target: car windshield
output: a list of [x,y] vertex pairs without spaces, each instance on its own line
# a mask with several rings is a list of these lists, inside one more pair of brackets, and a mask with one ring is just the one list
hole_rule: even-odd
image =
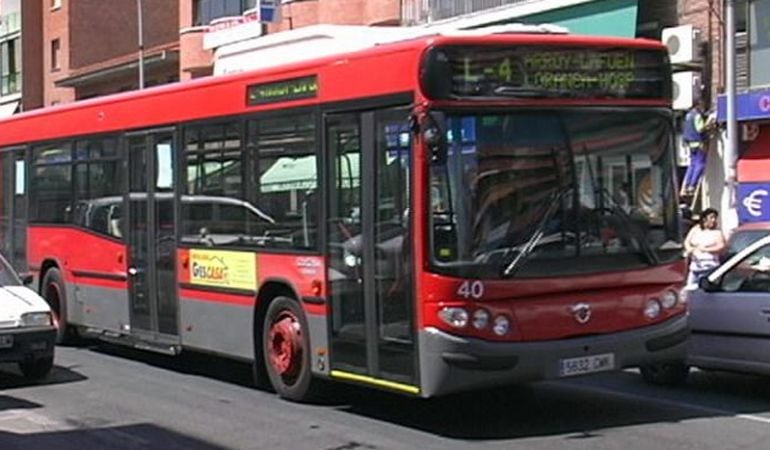
[[14,270],[7,261],[6,261],[4,257],[0,256],[0,286],[21,286],[22,284],[19,278]]
[[467,277],[503,278],[515,276],[538,277],[640,268],[680,258],[682,246],[679,215],[676,206],[670,117],[666,114],[647,110],[542,110],[495,114],[447,114],[445,121],[447,137],[446,158],[437,158],[431,168],[430,202],[431,241],[433,266],[438,272]]
[[728,248],[725,255],[725,259],[726,259],[736,254],[754,242],[769,234],[770,234],[770,229],[765,230],[759,229],[754,230],[738,230],[731,235],[728,244]]

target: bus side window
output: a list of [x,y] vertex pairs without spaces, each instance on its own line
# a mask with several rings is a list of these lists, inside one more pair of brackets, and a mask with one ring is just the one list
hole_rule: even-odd
[[247,234],[247,230],[249,222],[249,215],[246,214],[246,210],[243,206],[229,205],[219,205],[219,219],[217,223],[212,225],[212,230],[216,229],[223,233],[231,234]]
[[257,192],[255,206],[274,219],[275,223],[267,224],[264,243],[266,247],[306,249],[317,245],[317,210],[319,206],[316,196],[319,184],[318,179],[318,148],[316,140],[316,117],[311,113],[300,113],[268,118],[258,119],[249,124],[249,139],[255,149],[251,154],[253,158],[254,180]]
[[108,209],[110,210],[108,228],[108,234],[115,237],[120,238],[124,237],[123,228],[123,224],[122,211],[120,205],[115,205]]

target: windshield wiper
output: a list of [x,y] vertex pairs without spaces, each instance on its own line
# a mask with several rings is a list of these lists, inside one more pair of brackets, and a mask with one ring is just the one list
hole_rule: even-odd
[[563,188],[556,192],[548,208],[545,212],[533,234],[527,242],[520,248],[518,253],[506,266],[501,274],[506,277],[513,275],[515,272],[532,252],[537,245],[544,236],[545,228],[555,213],[561,205],[561,201],[564,196],[572,191],[571,187],[567,188]]

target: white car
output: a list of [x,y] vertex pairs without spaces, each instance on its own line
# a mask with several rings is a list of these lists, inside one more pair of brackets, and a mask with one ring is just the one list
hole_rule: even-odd
[[38,379],[46,377],[53,367],[56,329],[53,323],[50,307],[45,300],[24,284],[31,281],[31,276],[26,276],[23,282],[5,259],[0,254],[0,363],[18,363],[21,371],[27,379]]

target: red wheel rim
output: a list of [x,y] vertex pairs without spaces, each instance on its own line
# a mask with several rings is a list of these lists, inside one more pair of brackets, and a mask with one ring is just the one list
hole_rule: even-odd
[[268,355],[270,363],[275,373],[285,379],[291,379],[296,376],[302,364],[303,348],[301,326],[297,317],[292,311],[285,310],[280,312],[272,323],[269,331],[268,340]]

